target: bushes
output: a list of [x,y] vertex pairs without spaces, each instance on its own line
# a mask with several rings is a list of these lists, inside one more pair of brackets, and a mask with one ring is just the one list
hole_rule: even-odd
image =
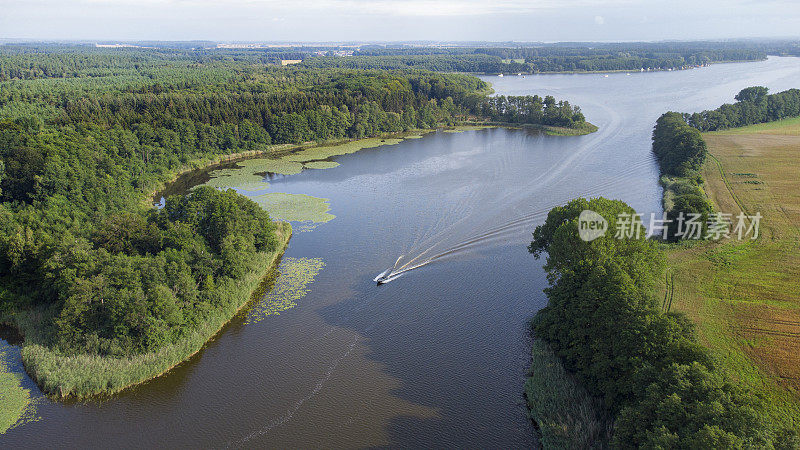
[[783,445],[783,437],[775,434],[775,430],[765,427],[759,415],[759,406],[755,398],[742,391],[719,375],[699,362],[687,364],[672,363],[664,369],[643,371],[635,378],[636,390],[641,392],[636,402],[624,407],[618,417],[615,427],[613,443],[616,448],[745,448],[764,448],[777,443],[779,447]]
[[591,395],[602,396],[606,408],[616,419],[613,443],[615,447],[702,448],[725,446],[769,446],[781,440],[774,424],[766,423],[759,414],[760,406],[754,397],[737,389],[715,372],[709,355],[696,341],[692,325],[683,315],[661,312],[652,286],[663,270],[661,251],[650,241],[643,239],[616,239],[611,233],[587,243],[580,239],[578,233],[578,215],[586,209],[602,214],[614,230],[618,214],[632,212],[631,208],[621,202],[599,198],[594,200],[577,199],[562,207],[554,208],[543,225],[537,227],[529,250],[538,257],[543,252],[549,253],[545,266],[551,286],[546,289],[549,304],[537,313],[532,325],[536,336],[546,342]]

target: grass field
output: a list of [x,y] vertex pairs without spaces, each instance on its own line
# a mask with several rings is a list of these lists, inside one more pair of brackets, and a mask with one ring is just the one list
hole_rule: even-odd
[[760,394],[771,405],[770,414],[800,429],[800,227],[800,117],[779,122],[704,134],[711,156],[704,167],[705,190],[718,212],[737,214],[742,211],[749,215],[761,212],[760,238],[741,242],[736,238],[675,248],[667,253],[674,276],[674,297],[672,309],[686,312],[697,323],[700,340],[710,348],[721,368],[732,377]]

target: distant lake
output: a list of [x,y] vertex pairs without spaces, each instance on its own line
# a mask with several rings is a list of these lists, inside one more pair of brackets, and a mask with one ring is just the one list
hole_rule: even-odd
[[[547,136],[531,130],[487,129],[456,133],[434,132],[417,139],[331,158],[339,167],[268,177],[268,188],[243,194],[255,196],[267,193],[303,194],[325,200],[333,219],[311,226],[295,223],[295,233],[282,265],[321,260],[324,265],[305,291],[280,308],[258,304],[228,325],[203,351],[167,375],[103,401],[64,404],[41,399],[36,411],[40,419],[0,435],[0,447],[76,447],[268,447],[283,448],[379,446],[513,448],[534,446],[533,431],[524,407],[523,384],[529,362],[528,319],[547,302],[541,290],[547,285],[541,264],[525,251],[534,229],[550,208],[578,196],[603,196],[624,200],[643,214],[661,211],[658,169],[649,148],[653,122],[666,110],[692,112],[729,103],[740,89],[754,85],[769,86],[773,92],[800,86],[800,59],[772,57],[763,62],[715,65],[697,70],[639,73],[486,77],[499,95],[551,95],[581,106],[588,120],[600,127],[598,133],[577,137]],[[441,254],[445,255],[379,288],[372,279],[402,256],[419,261]]]

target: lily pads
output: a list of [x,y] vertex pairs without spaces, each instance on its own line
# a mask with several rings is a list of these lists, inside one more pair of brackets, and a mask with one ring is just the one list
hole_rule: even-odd
[[259,322],[270,316],[277,315],[296,306],[298,301],[307,295],[309,291],[308,286],[325,266],[321,258],[284,258],[278,269],[279,273],[274,285],[265,295],[260,302],[249,311],[246,322],[250,324]]
[[325,223],[335,218],[335,216],[329,213],[330,208],[329,199],[314,197],[303,194],[271,193],[267,193],[250,198],[257,203],[271,215],[272,219],[291,222],[304,222]]

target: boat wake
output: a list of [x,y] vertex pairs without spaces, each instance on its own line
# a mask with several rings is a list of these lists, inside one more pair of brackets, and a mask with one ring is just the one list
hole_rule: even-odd
[[[653,158],[645,158],[625,167],[581,192],[570,189],[564,177],[567,172],[585,160],[602,147],[602,143],[615,137],[621,130],[618,114],[604,105],[611,120],[604,130],[585,141],[573,153],[566,155],[546,170],[542,170],[538,175],[524,180],[513,188],[490,196],[484,195],[479,184],[463,192],[459,202],[447,211],[441,211],[436,223],[430,223],[424,236],[419,236],[394,264],[376,276],[373,281],[380,285],[388,283],[411,271],[440,260],[484,248],[490,244],[516,242],[524,231],[542,223],[551,209],[578,197],[590,198],[605,194],[610,190],[629,182],[631,176],[654,164]],[[513,161],[500,161],[495,169],[501,172],[508,170]],[[474,227],[481,231],[462,237],[464,227]],[[540,203],[536,200],[546,195],[550,199],[545,203]],[[491,205],[495,212],[487,215],[486,205]],[[498,218],[513,216],[497,226]],[[523,214],[517,215],[521,211],[527,211]]]

